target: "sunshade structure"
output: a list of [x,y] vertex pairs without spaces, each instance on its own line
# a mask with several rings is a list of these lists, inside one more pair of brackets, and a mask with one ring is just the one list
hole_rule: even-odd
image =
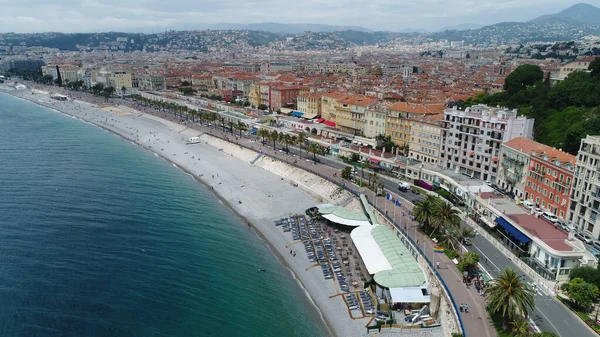
[[371,224],[368,220],[367,216],[363,213],[357,212],[351,212],[344,208],[340,206],[326,205],[318,205],[317,207],[322,217],[332,222],[343,225],[348,226],[354,227],[363,226],[371,226]]

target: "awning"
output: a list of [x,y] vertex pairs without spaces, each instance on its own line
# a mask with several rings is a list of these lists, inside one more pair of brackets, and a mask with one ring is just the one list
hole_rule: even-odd
[[371,226],[371,222],[364,220],[360,220],[348,219],[342,218],[334,214],[323,214],[322,217],[328,220],[338,224],[355,227],[360,226]]
[[322,123],[328,126],[335,127],[336,127],[336,123],[328,120],[326,120]]
[[301,117],[305,114],[302,112],[297,111],[293,111],[290,113],[294,116],[299,117]]
[[325,119],[324,118],[320,118],[315,122],[320,123],[321,123],[325,121]]
[[380,160],[372,157],[368,159],[370,160],[370,161],[377,164],[378,162],[379,164]]
[[255,129],[251,129],[248,131],[252,134],[256,134],[257,132],[257,130]]
[[528,243],[532,241],[528,236],[521,232],[513,226],[505,219],[501,217],[497,217],[495,221],[497,223],[502,227],[511,235],[517,240],[522,243],[524,244]]
[[423,289],[419,287],[405,287],[403,288],[390,288],[391,302],[394,303],[430,303],[430,295],[423,295]]
[[351,231],[350,234],[352,241],[356,247],[360,256],[362,259],[369,275],[373,275],[378,272],[392,269],[391,265],[373,236],[372,237],[371,231],[374,226],[361,226]]

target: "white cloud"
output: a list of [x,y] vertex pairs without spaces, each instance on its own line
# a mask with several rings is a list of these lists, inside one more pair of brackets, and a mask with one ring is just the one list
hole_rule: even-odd
[[[287,0],[170,0],[55,0],[50,3],[46,0],[29,0],[25,2],[10,0],[0,0],[0,31],[28,32],[49,31],[78,32],[111,31],[156,31],[173,27],[202,28],[203,24],[227,22],[238,23],[276,22],[285,23],[313,23],[339,25],[356,25],[378,30],[396,30],[408,28],[434,29],[464,23],[492,24],[503,21],[525,21],[544,14],[557,12],[577,2],[560,0],[498,0],[494,1],[460,0],[320,0],[291,1]],[[600,0],[586,1],[600,7]]]

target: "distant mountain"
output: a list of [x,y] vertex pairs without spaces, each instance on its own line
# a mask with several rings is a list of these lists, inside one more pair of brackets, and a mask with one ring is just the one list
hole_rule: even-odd
[[465,30],[478,29],[483,27],[486,25],[471,23],[465,23],[467,24],[462,24],[445,27],[441,29],[440,30],[440,31],[451,30],[461,31]]
[[254,30],[275,33],[296,34],[306,32],[320,32],[343,31],[350,30],[364,32],[372,32],[369,29],[358,26],[339,26],[319,24],[286,24],[271,22],[266,22],[264,23],[243,24],[227,23],[221,23],[206,25],[201,28],[203,29],[226,30],[232,29],[239,30]]
[[530,23],[556,23],[577,24],[600,25],[600,8],[584,3],[579,3],[568,8],[558,13],[541,16],[528,22]]

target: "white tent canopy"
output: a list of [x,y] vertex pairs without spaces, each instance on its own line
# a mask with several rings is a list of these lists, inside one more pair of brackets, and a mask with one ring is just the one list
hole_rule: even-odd
[[358,220],[346,219],[336,216],[338,215],[332,214],[323,214],[322,216],[326,219],[333,222],[344,225],[351,226],[370,226],[372,225],[368,222],[370,221]]
[[392,303],[430,303],[430,295],[423,295],[422,288],[418,287],[405,287],[401,288],[389,288]]
[[351,237],[369,273],[370,274],[374,274],[380,271],[393,269],[391,265],[380,248],[376,241],[371,234],[371,230],[377,226],[361,226],[351,231]]

